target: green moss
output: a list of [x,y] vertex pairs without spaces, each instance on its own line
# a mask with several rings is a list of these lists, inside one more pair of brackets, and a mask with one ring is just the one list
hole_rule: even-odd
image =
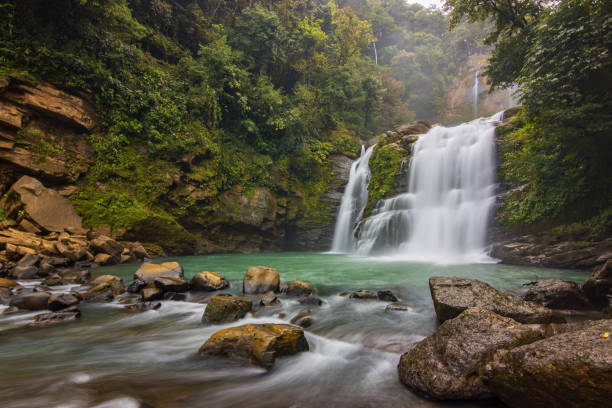
[[368,188],[369,192],[368,207],[365,212],[370,211],[375,202],[382,199],[387,198],[397,193],[394,188],[395,178],[399,173],[401,169],[401,164],[405,157],[396,147],[389,145],[383,146],[379,145],[375,149],[370,160],[369,165],[372,175]]

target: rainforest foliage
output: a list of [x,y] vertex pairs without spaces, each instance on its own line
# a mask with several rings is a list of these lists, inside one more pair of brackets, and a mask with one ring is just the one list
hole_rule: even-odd
[[[448,19],[440,10],[430,10],[398,0],[309,1],[305,0],[0,0],[0,70],[15,71],[74,92],[88,92],[96,105],[102,125],[88,138],[98,157],[75,202],[88,223],[128,227],[153,215],[183,224],[196,216],[203,219],[213,212],[219,195],[237,186],[248,188],[266,187],[273,191],[299,190],[305,199],[321,193],[329,182],[329,155],[339,153],[357,155],[359,138],[366,139],[401,122],[417,118],[436,120],[444,91],[463,59],[484,47],[487,23],[459,24],[454,32],[447,31]],[[188,189],[169,188],[179,176]]]
[[467,17],[469,21],[492,19],[495,23],[495,29],[486,41],[494,47],[487,72],[494,87],[504,87],[519,83],[524,110],[502,133],[503,158],[501,172],[503,179],[518,186],[506,199],[504,221],[514,225],[547,223],[572,232],[590,232],[605,235],[612,231],[612,84],[612,2],[604,0],[565,0],[560,2],[528,0],[508,1],[449,0],[445,2],[453,24],[458,24]]

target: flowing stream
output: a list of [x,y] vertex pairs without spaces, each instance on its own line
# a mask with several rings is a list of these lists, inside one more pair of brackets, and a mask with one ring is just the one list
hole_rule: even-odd
[[489,119],[479,119],[453,127],[436,126],[420,137],[414,145],[409,170],[409,186],[407,192],[379,203],[371,215],[358,226],[359,238],[356,252],[361,255],[382,254],[410,260],[443,263],[464,263],[493,261],[487,255],[487,227],[495,197],[495,122],[500,119],[501,113]]
[[357,223],[361,218],[368,201],[368,185],[371,177],[371,173],[368,164],[375,145],[366,149],[362,146],[360,157],[352,163],[350,171],[349,180],[343,195],[336,222],[332,246],[332,252],[337,253],[342,253],[354,251],[356,242],[354,235],[354,229]]
[[[200,322],[208,293],[191,294],[187,302],[163,301],[160,309],[137,313],[126,311],[120,303],[83,304],[81,321],[53,327],[0,334],[0,405],[6,408],[71,407],[140,407],[139,400],[153,407],[341,407],[493,407],[495,402],[447,403],[427,401],[410,392],[398,381],[396,368],[401,354],[436,329],[437,323],[427,284],[429,276],[461,276],[481,279],[500,289],[518,291],[524,282],[557,276],[576,281],[584,280],[586,273],[490,264],[445,266],[369,259],[341,255],[306,253],[280,253],[276,254],[226,255],[174,258],[182,264],[188,279],[201,270],[215,270],[229,279],[232,288],[219,292],[241,294],[241,278],[250,265],[268,265],[278,269],[284,282],[299,279],[311,281],[324,303],[319,307],[300,305],[296,298],[281,296],[280,307],[268,307],[231,324],[206,326]],[[307,306],[314,309],[314,324],[305,330],[311,351],[278,360],[270,372],[226,359],[199,357],[196,351],[212,334],[222,328],[249,323],[285,323]],[[341,293],[359,289],[380,290],[391,289],[411,309],[403,312],[385,312],[386,302],[352,300]],[[138,264],[99,268],[93,276],[109,273],[121,276],[128,285]],[[35,313],[3,315],[0,309],[0,330],[31,320]]]

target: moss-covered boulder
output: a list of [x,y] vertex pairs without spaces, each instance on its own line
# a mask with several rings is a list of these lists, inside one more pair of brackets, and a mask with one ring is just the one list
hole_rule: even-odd
[[510,407],[523,408],[564,407],[599,408],[610,405],[612,394],[612,338],[609,334],[612,330],[612,319],[592,322],[575,330],[560,334],[526,345],[509,350],[499,350],[482,372],[484,382],[494,394]]
[[482,382],[479,372],[490,360],[495,351],[501,349],[510,349],[542,339],[542,333],[536,328],[521,324],[510,318],[500,316],[485,309],[476,307],[467,309],[458,316],[443,323],[436,332],[419,343],[408,352],[402,355],[398,368],[400,381],[415,393],[437,400],[453,400],[486,399],[495,396]]
[[226,323],[238,320],[244,317],[252,309],[252,300],[246,297],[232,296],[211,296],[202,317],[202,323],[215,324]]
[[271,368],[278,357],[292,355],[310,349],[302,328],[284,324],[248,324],[222,330],[215,333],[203,344],[198,353],[202,356],[220,356],[245,361],[267,368]]
[[430,290],[438,320],[442,322],[455,317],[470,307],[480,307],[491,311],[502,316],[509,317],[523,323],[561,323],[565,321],[561,316],[551,310],[536,303],[525,301],[515,296],[495,289],[483,282],[473,279],[450,277],[431,277],[429,281]]

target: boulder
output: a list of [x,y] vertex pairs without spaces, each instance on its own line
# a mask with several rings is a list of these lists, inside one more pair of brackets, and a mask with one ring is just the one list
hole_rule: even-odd
[[114,301],[115,297],[125,292],[123,284],[120,280],[109,280],[109,281],[100,283],[89,290],[84,296],[84,300],[88,302],[109,302]]
[[121,278],[117,276],[108,274],[104,274],[97,277],[88,283],[92,286],[96,286],[102,283],[104,283],[112,281],[117,281],[122,282]]
[[277,306],[281,303],[278,299],[274,291],[270,290],[264,294],[260,300],[260,304],[264,306]]
[[153,286],[148,286],[141,291],[141,296],[143,301],[145,302],[149,302],[163,299],[163,292],[160,288]]
[[612,320],[593,321],[579,329],[560,334],[526,345],[509,350],[499,350],[486,366],[482,373],[485,384],[506,404],[511,407],[529,408],[552,407],[587,407],[599,408],[610,405],[612,394],[612,339],[609,335],[612,330]]
[[161,308],[162,304],[159,302],[139,302],[137,303],[124,306],[126,310],[133,312],[142,312],[150,310],[157,310]]
[[412,309],[408,304],[397,302],[389,304],[385,307],[385,312],[404,311],[411,311]]
[[144,281],[139,279],[135,279],[127,288],[127,292],[132,293],[137,293],[139,292],[147,286],[147,283]]
[[198,273],[192,278],[191,283],[191,289],[195,291],[211,291],[220,290],[229,287],[229,282],[221,275],[215,272],[211,271],[203,271]]
[[158,277],[184,279],[184,274],[182,266],[177,262],[167,262],[160,264],[154,264],[146,262],[141,265],[141,267],[134,273],[134,279],[139,279],[147,283],[147,284],[153,282]]
[[37,316],[33,322],[26,325],[29,327],[45,327],[61,323],[65,323],[72,322],[81,317],[81,312],[76,308],[72,308],[54,312],[41,314]]
[[473,279],[450,277],[433,277],[428,280],[435,310],[439,321],[442,322],[455,317],[468,308],[473,307],[480,307],[491,311],[502,316],[509,317],[522,323],[561,323],[566,321],[555,312],[536,303],[525,301],[515,296],[496,290],[486,283]]
[[375,300],[378,298],[376,293],[373,292],[368,290],[357,290],[359,291],[352,292],[349,296],[350,299],[360,299],[371,300]]
[[437,400],[455,400],[486,399],[494,396],[484,384],[478,373],[489,361],[495,351],[501,349],[509,349],[541,339],[542,335],[540,331],[527,325],[521,324],[510,318],[500,316],[483,308],[475,307],[467,309],[458,316],[443,323],[434,334],[423,340],[401,357],[398,369],[400,381],[415,393]]
[[124,247],[120,243],[109,237],[104,235],[99,235],[90,241],[90,245],[93,250],[97,253],[101,253],[109,255],[118,262],[122,254]]
[[43,310],[47,309],[48,301],[50,297],[50,293],[44,292],[37,292],[33,293],[21,295],[13,297],[10,302],[10,306],[16,307],[20,309],[27,310]]
[[89,256],[86,248],[69,242],[63,243],[58,241],[55,245],[57,250],[63,257],[67,258],[73,262],[85,259]]
[[584,283],[582,287],[585,294],[592,303],[598,307],[605,307],[608,303],[608,296],[612,295],[612,259],[608,259],[604,265],[594,271],[591,275]]
[[243,280],[243,293],[248,294],[264,293],[270,290],[277,292],[279,288],[280,280],[278,269],[262,266],[248,268]]
[[13,270],[12,275],[17,278],[20,279],[34,279],[38,277],[38,268],[35,266],[16,266]]
[[252,309],[252,300],[246,297],[232,296],[212,296],[209,300],[203,315],[202,318],[203,323],[215,324],[231,322],[242,318]]
[[575,282],[566,281],[556,278],[537,282],[536,284],[531,287],[523,297],[525,300],[537,303],[552,309],[581,310],[590,309],[593,307],[580,288]]
[[291,324],[295,324],[305,328],[311,326],[314,322],[312,315],[314,313],[314,309],[301,309],[303,310],[299,311],[297,315],[293,317],[290,321]]
[[114,259],[111,255],[103,253],[99,253],[95,255],[94,259],[94,263],[101,265],[109,265],[115,263]]
[[0,288],[13,288],[21,286],[15,281],[10,279],[0,278]]
[[10,189],[18,195],[20,203],[25,206],[24,210],[28,217],[45,230],[50,231],[62,231],[68,227],[81,227],[82,223],[81,219],[76,212],[70,201],[60,195],[57,191],[44,187],[42,183],[36,179],[28,176],[22,176]]
[[382,301],[394,302],[398,302],[399,300],[395,294],[392,291],[388,290],[381,290],[377,292],[377,298]]
[[185,280],[181,279],[173,278],[157,277],[154,281],[155,286],[159,289],[164,293],[169,292],[181,293],[189,290],[189,285]]
[[65,309],[70,307],[78,305],[80,301],[75,295],[66,293],[64,294],[52,294],[48,301],[48,309],[54,311]]
[[271,368],[278,357],[286,356],[309,350],[309,346],[302,329],[294,326],[283,324],[248,324],[218,331],[209,338],[198,351],[201,356],[220,356],[249,362],[267,368]]
[[312,286],[309,282],[300,281],[299,279],[294,281],[290,282],[285,293],[290,296],[308,296],[313,294],[314,290]]
[[16,266],[20,266],[25,267],[34,266],[39,262],[40,258],[37,254],[28,254],[24,256],[16,263]]

